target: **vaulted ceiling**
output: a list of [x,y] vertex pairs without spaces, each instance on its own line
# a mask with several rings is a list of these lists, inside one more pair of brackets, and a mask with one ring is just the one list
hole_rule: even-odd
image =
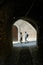
[[[34,17],[35,18],[36,17],[36,18],[42,18],[42,12],[43,12],[43,3],[42,0],[0,0],[0,6],[6,6],[8,8],[9,7],[12,10],[14,11],[14,14],[15,16],[25,16],[28,11],[28,15],[29,17]],[[31,11],[29,12],[29,10]],[[32,7],[31,7],[32,6]],[[31,9],[30,8],[31,8]]]
[[33,19],[38,20],[38,21],[43,20],[43,4],[42,0],[0,0],[0,6],[9,11],[11,15],[12,14],[14,17],[21,17],[26,16]]

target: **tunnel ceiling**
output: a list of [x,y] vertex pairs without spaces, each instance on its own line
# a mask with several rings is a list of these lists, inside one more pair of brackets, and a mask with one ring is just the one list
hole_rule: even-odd
[[[40,21],[43,20],[43,3],[42,0],[0,0],[0,5],[3,8],[7,9],[10,12],[10,14],[12,14],[12,16],[14,16],[14,17],[22,17],[25,16],[27,14],[27,17]],[[31,6],[32,6],[32,9]],[[33,3],[33,5],[32,4]],[[27,13],[28,12],[28,14]],[[30,9],[31,8],[31,9]],[[30,11],[29,10],[30,10]]]

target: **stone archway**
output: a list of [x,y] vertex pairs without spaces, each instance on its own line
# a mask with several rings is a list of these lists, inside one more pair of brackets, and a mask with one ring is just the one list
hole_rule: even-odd
[[[28,22],[21,19],[20,19],[16,21],[15,24],[18,28],[19,32],[18,30],[19,35],[18,33],[19,36],[20,32],[22,32],[22,36],[24,37],[26,31],[29,35],[28,39],[29,38],[28,42],[29,41],[33,41],[34,40],[35,41],[37,36],[37,32],[35,28]],[[23,41],[26,41],[24,39],[23,37]],[[19,37],[20,39],[20,36]]]
[[31,20],[31,19],[24,17],[20,17],[22,18],[18,18],[16,19],[15,17],[15,24],[16,22],[16,21],[21,20],[19,19],[26,21],[28,22],[26,23],[30,23],[34,28],[37,32],[37,45],[39,45],[38,40],[39,42],[39,31],[38,26],[35,22],[35,20]]

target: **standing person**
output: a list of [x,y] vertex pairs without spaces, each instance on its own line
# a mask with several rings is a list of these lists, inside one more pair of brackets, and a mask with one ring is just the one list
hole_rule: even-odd
[[25,42],[27,42],[27,40],[28,36],[29,36],[27,32],[25,32]]
[[22,44],[22,32],[20,32],[20,41]]

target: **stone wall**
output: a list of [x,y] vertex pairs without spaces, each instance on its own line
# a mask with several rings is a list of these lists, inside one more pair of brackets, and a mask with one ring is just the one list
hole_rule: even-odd
[[16,26],[12,25],[12,40],[14,41],[18,41],[18,30]]
[[7,11],[1,8],[0,11],[0,56],[5,56],[9,54],[11,50],[12,45],[11,32],[11,27],[8,22],[11,22],[9,20],[9,16],[7,15]]

